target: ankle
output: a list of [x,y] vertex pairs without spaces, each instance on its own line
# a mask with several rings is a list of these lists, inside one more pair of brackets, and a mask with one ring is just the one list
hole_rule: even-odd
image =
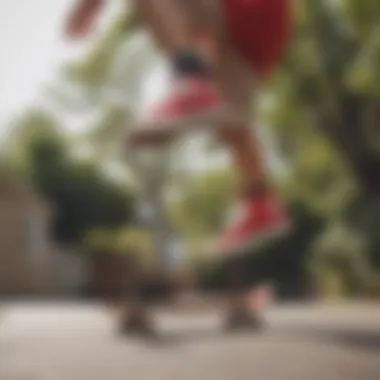
[[241,195],[244,197],[258,197],[265,196],[270,190],[270,188],[268,184],[263,180],[255,180],[243,186],[242,190],[241,191]]
[[210,75],[210,69],[208,63],[204,60],[202,56],[196,52],[191,50],[185,50],[175,55],[172,59],[172,65],[174,74],[179,76],[186,75],[195,75],[207,77]]

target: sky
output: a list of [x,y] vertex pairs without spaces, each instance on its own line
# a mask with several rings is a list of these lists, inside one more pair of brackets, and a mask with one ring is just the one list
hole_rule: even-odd
[[0,68],[0,116],[1,128],[7,128],[2,124],[14,113],[20,111],[23,107],[36,99],[39,89],[53,73],[61,59],[65,55],[67,48],[61,35],[61,28],[63,17],[72,2],[65,0],[1,0],[0,25],[0,49],[1,53]]
[[[70,43],[64,39],[63,30],[65,16],[75,0],[0,0],[0,49],[1,53],[0,68],[0,134],[6,133],[7,121],[14,115],[21,111],[26,106],[38,101],[42,88],[52,80],[60,64],[82,50],[87,43]],[[105,13],[103,18],[99,24],[99,31],[107,18],[113,12],[113,5],[117,5],[119,0],[113,0]]]

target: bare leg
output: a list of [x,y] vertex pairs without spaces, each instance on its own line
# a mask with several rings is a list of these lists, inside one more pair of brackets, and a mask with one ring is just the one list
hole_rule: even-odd
[[[240,115],[244,115],[247,121],[245,125],[225,125],[219,136],[226,145],[230,149],[236,164],[242,175],[242,184],[243,188],[265,187],[266,180],[258,143],[249,128],[252,105],[253,80],[251,71],[230,45],[224,29],[223,20],[223,15],[219,6],[219,0],[159,0],[139,0],[135,2],[140,14],[150,28],[158,44],[167,52],[172,55],[184,50],[193,49],[206,53],[211,58],[212,70],[216,81],[225,95],[227,102],[237,110]],[[206,34],[211,38],[203,44],[204,40],[199,41],[198,37]]]
[[250,189],[254,187],[265,187],[266,177],[258,142],[251,127],[252,111],[254,107],[253,100],[255,85],[252,70],[239,54],[237,53],[225,31],[224,16],[218,0],[211,1],[203,0],[190,2],[182,1],[187,4],[188,13],[193,15],[193,19],[198,28],[211,28],[213,43],[209,45],[212,49],[211,53],[213,74],[227,101],[245,120],[241,125],[227,124],[220,130],[219,137],[230,150],[237,167],[241,172],[242,177],[242,187]]
[[[148,22],[157,41],[170,54],[175,54],[180,50],[194,48],[206,53],[211,58],[212,72],[226,99],[247,121],[241,125],[232,125],[226,124],[220,133],[219,137],[230,150],[236,165],[241,172],[242,184],[242,191],[252,189],[259,191],[266,187],[266,177],[258,143],[255,138],[250,128],[250,122],[252,105],[253,83],[252,73],[243,59],[238,56],[229,42],[223,27],[223,17],[218,6],[218,0],[159,0],[138,0],[140,12]],[[244,312],[246,305],[246,292],[243,290],[230,292],[229,304],[232,314]],[[208,45],[200,45],[197,37],[204,32],[209,33],[211,38]]]
[[161,48],[168,52],[176,52],[187,49],[191,46],[191,37],[189,20],[183,9],[177,5],[175,1],[171,0],[135,0],[134,4],[140,16],[151,31],[156,41]]

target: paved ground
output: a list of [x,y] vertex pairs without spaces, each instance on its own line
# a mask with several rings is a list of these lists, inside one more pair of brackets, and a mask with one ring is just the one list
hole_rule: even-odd
[[186,316],[159,315],[159,325],[168,338],[166,344],[156,345],[118,338],[114,332],[114,324],[109,315],[100,307],[59,305],[42,306],[32,305],[7,307],[0,322],[0,380],[182,380],[341,380],[380,380],[380,307],[368,306],[343,306],[317,307],[295,306],[279,307],[268,310],[267,317],[270,327],[263,335],[248,334],[232,335],[222,334],[218,328],[218,315],[184,317]]

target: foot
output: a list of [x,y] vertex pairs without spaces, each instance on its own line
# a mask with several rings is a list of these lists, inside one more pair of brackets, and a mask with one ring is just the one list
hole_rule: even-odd
[[262,248],[266,243],[284,235],[290,228],[290,221],[282,204],[272,193],[268,192],[259,196],[250,196],[242,198],[234,208],[230,219],[226,229],[221,239],[213,250],[216,255],[232,255],[243,254],[246,250]]
[[197,123],[218,117],[221,112],[221,98],[219,92],[209,78],[203,76],[187,75],[179,78],[174,81],[173,86],[167,97],[154,106],[150,111],[146,120],[131,134],[132,144],[135,145],[163,143],[170,140],[189,126],[190,127]]

